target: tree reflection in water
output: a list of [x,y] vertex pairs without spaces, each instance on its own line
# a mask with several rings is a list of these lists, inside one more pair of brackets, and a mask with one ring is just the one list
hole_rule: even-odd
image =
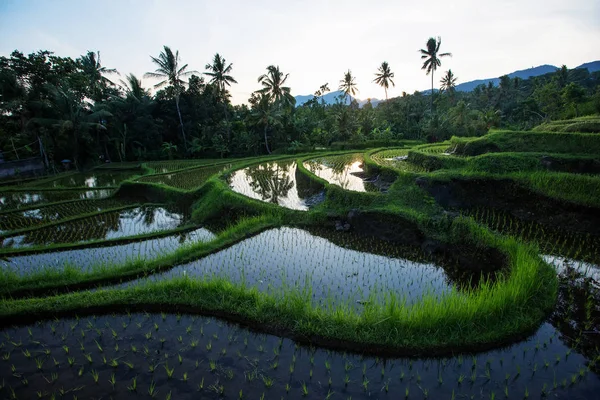
[[266,163],[247,168],[247,173],[248,183],[253,191],[260,196],[263,201],[278,204],[280,198],[287,197],[289,192],[294,186],[294,182],[290,175],[291,162],[284,163],[279,162],[275,163]]

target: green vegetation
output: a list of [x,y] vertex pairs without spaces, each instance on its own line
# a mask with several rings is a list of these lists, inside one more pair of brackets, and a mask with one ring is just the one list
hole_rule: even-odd
[[[57,383],[81,379],[74,391],[86,391],[86,384],[108,394],[122,390],[169,398],[192,382],[200,395],[269,398],[287,395],[333,397],[338,391],[361,395],[390,391],[446,397],[483,395],[492,399],[502,392],[548,395],[587,379],[589,371],[598,371],[597,310],[600,249],[600,140],[590,111],[597,88],[595,75],[563,70],[524,82],[502,77],[500,87],[480,87],[472,93],[457,93],[454,73],[447,71],[436,94],[433,75],[441,64],[440,39],[430,38],[421,53],[424,70],[433,77],[430,97],[417,93],[360,108],[354,98],[358,83],[349,68],[339,84],[343,94],[333,106],[320,100],[330,89],[325,83],[304,106],[295,108],[287,73],[269,64],[247,106],[231,106],[227,89],[236,82],[231,65],[218,53],[206,67],[207,82],[182,62],[178,52],[166,46],[152,61],[158,68],[146,76],[159,79],[153,96],[130,74],[120,89],[103,75],[115,72],[101,65],[99,53],[90,52],[74,61],[44,52],[0,58],[0,77],[11,103],[0,102],[0,146],[10,159],[33,141],[50,171],[67,156],[77,168],[115,159],[83,172],[72,171],[27,181],[7,180],[0,196],[0,320],[3,324],[38,324],[4,329],[0,347],[9,384],[0,383],[0,396],[16,398],[37,373],[62,396],[71,392]],[[328,350],[412,358],[398,370]],[[383,61],[373,81],[386,91],[395,81],[390,65]],[[244,329],[223,324],[225,319],[278,337],[250,337]],[[439,369],[413,358],[443,356]],[[521,361],[529,373],[544,376],[538,381],[521,378]],[[489,354],[501,354],[493,369]],[[256,384],[261,392],[247,393],[247,386]],[[48,107],[38,108],[39,99],[49,99]],[[284,337],[297,342],[283,348]],[[16,135],[17,121],[26,127]],[[166,391],[163,383],[178,381]]]

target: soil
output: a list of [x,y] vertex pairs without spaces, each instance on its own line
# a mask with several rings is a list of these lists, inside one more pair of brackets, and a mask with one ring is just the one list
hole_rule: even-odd
[[544,196],[518,184],[511,180],[505,179],[453,179],[449,181],[435,181],[424,178],[418,178],[416,183],[430,194],[443,208],[456,209],[490,208],[504,211],[521,220],[535,222],[558,229],[600,235],[600,209],[592,207],[578,205],[561,201]]

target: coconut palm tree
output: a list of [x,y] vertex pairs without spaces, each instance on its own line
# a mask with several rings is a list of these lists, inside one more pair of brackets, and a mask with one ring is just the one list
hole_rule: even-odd
[[229,75],[232,69],[232,63],[227,64],[225,59],[216,53],[213,60],[213,64],[206,64],[205,68],[209,71],[203,73],[211,78],[209,82],[216,85],[224,101],[227,99],[226,92],[226,86],[231,86],[232,83],[238,83],[231,75]]
[[150,96],[150,92],[144,88],[143,88],[141,80],[137,78],[134,74],[129,74],[125,76],[125,80],[120,80],[121,85],[125,91],[126,96],[131,96],[139,101],[145,96]]
[[286,107],[292,107],[295,103],[295,98],[290,93],[290,88],[285,86],[284,85],[289,75],[290,74],[283,74],[280,70],[278,66],[271,65],[267,67],[267,73],[262,75],[258,78],[258,82],[262,84],[263,88],[257,91],[263,94],[273,101],[274,104],[277,104],[277,108]]
[[179,105],[179,101],[180,95],[184,88],[186,83],[182,78],[194,73],[199,73],[196,71],[186,71],[188,63],[180,67],[180,60],[178,50],[174,53],[169,47],[165,45],[162,51],[157,58],[150,55],[152,62],[156,64],[158,68],[153,72],[147,72],[143,77],[160,79],[162,80],[153,87],[157,89],[167,86],[172,88],[174,92],[176,106],[184,142],[184,146],[187,152],[187,142],[180,110]]
[[216,52],[212,64],[206,64],[205,68],[209,71],[204,73],[204,74],[211,77],[209,82],[217,87],[218,95],[222,100],[227,126],[227,137],[230,138],[230,129],[227,108],[227,104],[228,94],[226,86],[231,86],[232,83],[238,83],[231,75],[229,75],[232,69],[232,63],[227,64],[225,59]]
[[432,84],[431,93],[431,112],[433,112],[433,102],[434,80],[434,74],[437,68],[437,67],[441,66],[441,57],[452,56],[452,53],[439,53],[440,48],[441,44],[441,37],[436,38],[430,37],[426,44],[426,49],[420,49],[421,59],[425,60],[422,67],[423,70],[426,70],[427,75],[431,74],[431,80]]
[[80,61],[82,70],[89,80],[89,86],[91,98],[96,102],[100,101],[102,98],[102,93],[104,88],[114,85],[114,83],[104,75],[109,74],[118,74],[117,70],[104,67],[101,64],[100,52],[88,51],[86,55],[81,56]]
[[279,119],[281,116],[281,112],[272,104],[270,96],[264,93],[261,93],[253,108],[252,115],[255,119],[257,123],[264,126],[264,140],[267,153],[271,154],[271,151],[268,142],[268,137],[267,135],[269,126],[279,123]]
[[351,95],[354,96],[358,91],[357,86],[355,82],[355,78],[352,75],[349,69],[344,75],[344,79],[340,81],[339,90],[343,91],[344,95],[348,98],[350,105],[351,103]]
[[394,78],[394,74],[391,70],[388,63],[385,60],[378,69],[378,73],[375,74],[376,78],[372,81],[385,89],[386,100],[389,98],[387,92],[390,84],[390,82],[392,86],[396,86],[392,79]]
[[446,91],[450,93],[454,92],[456,85],[457,77],[453,74],[451,70],[448,70],[441,80],[440,82],[441,84],[440,90],[443,92]]

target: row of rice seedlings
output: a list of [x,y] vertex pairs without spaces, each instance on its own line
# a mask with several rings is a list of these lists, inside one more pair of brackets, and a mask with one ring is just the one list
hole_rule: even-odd
[[137,179],[138,182],[162,184],[184,190],[191,190],[201,186],[204,183],[211,177],[227,169],[231,168],[231,164],[226,164],[222,165],[202,167],[184,171],[166,174],[145,176]]
[[573,203],[595,207],[600,207],[600,176],[597,176],[559,172],[532,171],[534,172],[524,172],[514,173],[511,177],[517,181],[547,196]]
[[427,154],[439,154],[448,152],[450,149],[450,145],[447,143],[437,143],[435,144],[431,144],[419,146],[418,146],[414,149]]
[[[392,292],[403,296],[407,305],[417,302],[426,296],[436,298],[448,292],[452,284],[442,268],[434,264],[406,259],[400,254],[390,257],[357,251],[339,246],[321,237],[315,236],[304,230],[293,228],[281,228],[267,231],[224,250],[188,264],[182,265],[164,273],[150,276],[141,281],[169,280],[175,277],[209,276],[228,279],[236,283],[242,283],[268,293],[277,293],[292,287],[297,289],[310,288],[312,303],[324,306],[352,304],[359,309],[371,302],[383,301],[388,293]],[[395,254],[393,247],[386,242],[371,240],[368,246],[376,253]],[[352,236],[347,242],[358,241],[364,242],[362,238]],[[131,281],[124,286],[136,286],[140,281]]]
[[102,170],[100,171],[109,170],[115,170],[134,169],[138,169],[142,166],[140,161],[122,161],[120,162],[110,162],[99,165],[93,168],[96,170]]
[[472,217],[477,221],[501,233],[516,236],[538,244],[542,253],[546,254],[562,256],[568,259],[573,259],[596,264],[600,264],[600,238],[587,233],[579,233],[550,227],[531,221],[527,221],[521,220],[508,213],[488,208],[477,208],[472,210],[466,211],[466,214]]
[[70,200],[99,199],[103,199],[112,195],[113,191],[108,189],[76,191],[77,190],[70,190],[42,191],[36,192],[35,189],[25,189],[22,191],[7,192],[0,195],[0,212],[22,209],[23,208],[30,208],[34,206],[51,203]]
[[16,211],[0,215],[0,233],[15,230],[28,228],[62,220],[63,219],[91,213],[98,212],[108,209],[121,207],[127,204],[120,199],[102,199],[100,200],[86,200],[63,203],[45,205],[35,209],[30,209],[23,211]]
[[206,166],[210,166],[215,163],[224,161],[221,159],[188,159],[190,160],[153,161],[144,163],[146,167],[151,169],[157,174],[171,172],[194,167]]
[[14,236],[10,236],[2,238],[2,248],[14,247],[43,246],[60,243],[76,243],[94,240],[102,240],[119,238],[177,228],[184,223],[183,215],[169,211],[161,207],[151,206],[143,206],[130,209],[103,213],[71,221],[61,224],[45,227]]
[[0,272],[5,279],[24,277],[32,279],[39,275],[39,279],[47,279],[49,275],[72,275],[85,274],[90,272],[107,270],[117,265],[124,265],[131,262],[146,262],[171,253],[188,243],[207,242],[215,238],[214,234],[203,228],[199,228],[192,231],[184,232],[168,236],[112,246],[88,248],[10,257],[0,261]]
[[7,398],[35,398],[38,392],[45,396],[65,394],[86,398],[126,393],[130,396],[152,398],[180,398],[194,393],[199,397],[222,396],[226,398],[278,398],[282,397],[353,398],[387,397],[394,394],[402,398],[536,398],[547,396],[581,398],[600,383],[598,375],[590,373],[600,360],[580,353],[567,345],[556,330],[547,324],[529,339],[510,347],[484,353],[434,359],[386,359],[300,346],[289,340],[268,335],[258,334],[214,319],[175,314],[153,314],[144,313],[55,320],[22,327],[5,329],[0,337],[0,370],[4,379],[0,393]]
[[390,167],[403,172],[411,172],[416,173],[427,172],[423,167],[413,164],[406,160],[408,153],[411,149],[392,149],[390,150],[382,150],[371,155],[371,158],[378,164],[386,167]]
[[85,187],[91,188],[114,187],[118,186],[121,182],[134,176],[143,173],[140,171],[103,171],[93,170],[88,172],[72,174],[63,177],[59,177],[51,180],[44,180],[37,183],[35,181],[28,185],[29,187],[52,188],[62,188]]

